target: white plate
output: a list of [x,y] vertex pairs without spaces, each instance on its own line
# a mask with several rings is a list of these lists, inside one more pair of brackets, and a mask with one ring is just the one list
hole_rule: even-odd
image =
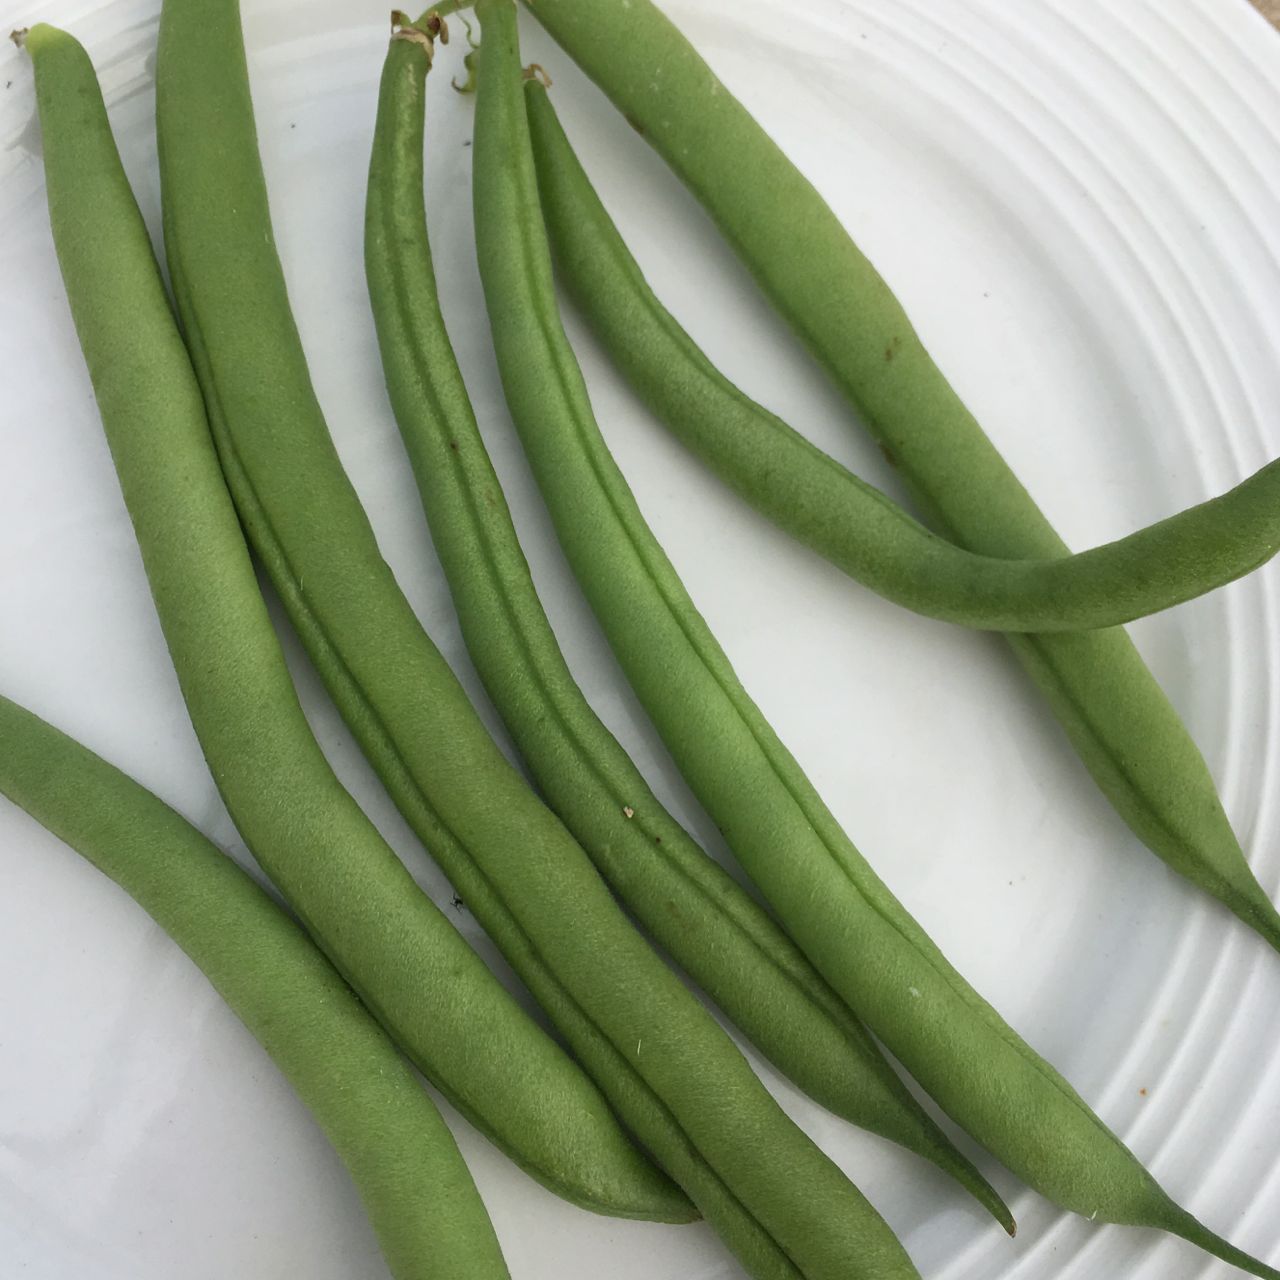
[[[811,0],[779,10],[764,0],[668,0],[670,12],[824,192],[905,301],[938,359],[1073,545],[1100,542],[1226,487],[1280,448],[1280,40],[1239,0]],[[968,976],[1070,1078],[1178,1198],[1244,1247],[1280,1262],[1280,959],[1141,848],[1100,798],[1000,641],[910,617],[852,585],[726,494],[643,414],[577,324],[571,322],[605,430],[647,513],[750,689],[872,862]],[[7,806],[0,815],[0,1247],[4,1276],[108,1280],[347,1280],[386,1275],[344,1172],[273,1067],[190,965],[131,901]],[[11,51],[0,68],[0,686],[135,774],[243,858],[199,756],[164,650],[62,295],[45,215],[29,66]],[[382,4],[256,0],[246,13],[251,68],[276,224],[298,318],[332,428],[393,565],[431,632],[475,690],[381,384],[360,262],[363,184],[386,21]],[[531,23],[525,53],[550,69],[567,126],[657,288],[731,375],[864,475],[891,487],[888,471],[673,178]],[[1023,1227],[1012,1244],[932,1169],[830,1118],[761,1067],[789,1109],[855,1177],[896,1228],[929,1280],[1206,1280],[1234,1274],[1175,1240],[1065,1217],[994,1169]],[[501,405],[474,264],[468,192],[470,103],[447,90],[461,41],[442,55],[430,98],[429,193],[433,244],[450,326],[545,599],[582,685],[678,815],[722,853],[627,692],[558,554]],[[1133,633],[1205,752],[1264,886],[1280,891],[1277,815],[1277,569],[1134,628]],[[451,1118],[502,1236],[515,1280],[718,1280],[740,1274],[708,1230],[610,1222],[561,1205]],[[156,0],[7,7],[6,26],[62,21],[83,38],[101,71],[123,151],[148,217],[158,223],[151,82]],[[308,711],[336,766],[438,900],[449,893],[394,813],[290,640]]]

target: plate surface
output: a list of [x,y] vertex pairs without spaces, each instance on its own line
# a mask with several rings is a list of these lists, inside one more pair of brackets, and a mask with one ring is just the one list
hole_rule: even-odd
[[[669,11],[824,193],[905,302],[935,355],[1069,541],[1083,548],[1222,490],[1280,449],[1280,41],[1241,0],[813,0],[779,9],[761,0],[665,0]],[[735,501],[646,417],[572,315],[568,317],[604,429],[655,528],[750,689],[872,863],[973,982],[1059,1068],[1187,1206],[1247,1249],[1280,1263],[1280,959],[1141,848],[1101,799],[1000,641],[909,616],[853,585]],[[343,1171],[274,1068],[185,958],[123,894],[7,805],[0,812],[0,1249],[6,1274],[52,1280],[379,1279],[387,1274]],[[0,653],[2,687],[137,776],[247,862],[204,768],[170,670],[60,287],[47,223],[29,66],[15,51],[0,54]],[[363,188],[386,21],[380,4],[251,0],[245,19],[261,139],[291,296],[335,438],[406,592],[470,689],[476,691],[383,389],[360,264]],[[836,456],[892,489],[887,468],[674,179],[530,22],[525,54],[551,71],[565,122],[656,288],[727,372]],[[548,609],[581,684],[676,814],[720,857],[724,852],[627,691],[561,559],[502,407],[475,270],[469,203],[471,102],[449,91],[461,41],[444,51],[431,91],[427,199],[448,323]],[[1023,1229],[1010,1243],[931,1168],[832,1119],[760,1066],[786,1106],[866,1189],[931,1280],[1224,1280],[1232,1272],[1177,1241],[1066,1217],[992,1168]],[[1263,885],[1280,894],[1277,567],[1132,630],[1205,753]],[[708,1230],[610,1222],[561,1205],[450,1115],[520,1280],[723,1280],[740,1274]],[[43,18],[72,27],[99,66],[126,163],[153,228],[159,228],[151,94],[156,0],[54,1],[46,9],[6,6],[5,29]],[[308,712],[334,764],[438,902],[450,891],[399,821],[289,636],[287,644]]]

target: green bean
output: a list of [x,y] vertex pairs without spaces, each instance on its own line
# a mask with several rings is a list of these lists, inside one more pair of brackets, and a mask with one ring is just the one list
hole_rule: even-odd
[[[337,968],[410,1057],[477,1127],[544,1183],[575,1200],[647,1209],[669,1203],[671,1194],[629,1144],[597,1090],[505,990],[424,893],[337,779],[311,733],[289,677],[213,447],[199,388],[169,305],[145,226],[121,167],[92,68],[75,41],[39,28],[31,36],[54,243],[108,440],[179,683],[215,782],[242,837]],[[212,132],[207,116],[195,116],[193,129]]]
[[[1067,548],[931,359],[886,283],[858,250],[825,202],[650,0],[535,0],[529,10],[605,92],[706,208],[771,300],[820,361],[897,467],[921,510],[945,538],[983,556],[1052,559]],[[1087,769],[1132,831],[1174,869],[1220,900],[1280,950],[1280,916],[1254,876],[1225,814],[1206,762],[1168,699],[1122,629],[1095,632],[1007,636],[1018,657],[1047,700]]]
[[[234,0],[178,0],[162,8],[157,84],[161,181],[170,274],[222,464],[246,528],[326,686],[406,818],[519,975],[594,1074],[612,1066],[616,1050],[578,1007],[477,854],[519,862],[521,894],[537,902],[554,861],[571,841],[493,743],[447,664],[421,627],[380,554],[367,518],[337,456],[310,381],[274,244],[256,138],[237,8]],[[632,1147],[599,1091],[556,1048],[558,1078],[547,1072],[540,1044],[526,1047],[494,1039],[492,1053],[522,1077],[516,1098],[531,1110],[502,1137],[525,1160],[527,1142],[540,1154],[533,1172],[552,1189],[584,1207],[616,1216],[686,1223],[698,1216],[686,1196]],[[508,1108],[491,1073],[449,1083],[473,1112]]]
[[867,1032],[770,917],[667,813],[575,684],[535,590],[499,482],[489,459],[440,313],[425,217],[423,160],[426,74],[432,57],[429,40],[395,42],[388,57],[369,178],[365,248],[366,269],[388,388],[473,662],[545,798],[637,919],[782,1071],[833,1112],[921,1153],[954,1175],[1011,1230],[1010,1213],[977,1171],[951,1144],[903,1085]]
[[865,483],[731,383],[707,358],[649,287],[565,137],[544,85],[535,79],[526,82],[540,193],[556,263],[578,305],[636,392],[665,424],[734,490],[788,533],[885,598],[923,614],[962,625],[1008,631],[1084,630],[1119,624],[1194,598],[1256,569],[1280,550],[1280,460],[1270,463],[1227,493],[1114,542],[1065,558],[1017,560],[974,554],[932,533],[879,490]]
[[[339,1154],[356,1185],[393,1275],[402,1280],[496,1280],[509,1276],[489,1217],[449,1129],[402,1056],[345,983],[292,919],[242,870],[169,806],[101,758],[26,710],[0,695],[0,791],[124,889],[191,958],[284,1074]],[[37,56],[63,37],[39,26],[32,31]]]
[[[487,155],[485,36],[475,148],[477,245],[489,317],[508,405],[567,558],[633,687],[692,788],[786,928],[825,977],[951,1116],[1024,1180],[1065,1207],[1105,1221],[1162,1227],[1268,1280],[1280,1275],[1210,1232],[1171,1199],[1056,1071],[1033,1051],[959,975],[861,857],[749,697],[647,525],[595,422],[583,378],[556,312],[549,251],[537,212],[537,192],[531,152]],[[519,122],[524,106],[510,70],[507,113]]]

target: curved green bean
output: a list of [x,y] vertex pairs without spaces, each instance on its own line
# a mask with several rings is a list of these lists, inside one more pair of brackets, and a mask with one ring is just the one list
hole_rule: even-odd
[[1273,461],[1228,492],[1120,539],[1071,556],[1014,561],[970,552],[929,531],[878,489],[864,482],[730,382],[709,360],[651,290],[569,145],[542,81],[528,80],[530,120],[544,214],[558,267],[575,300],[629,382],[658,418],[743,498],[787,532],[870,589],[911,610],[960,625],[1015,632],[1081,630],[1117,625],[1195,598],[1257,568],[1280,550],[1280,461]]
[[[164,11],[160,68],[161,170],[172,278],[211,412],[215,439],[245,523],[326,685],[398,805],[621,1116],[756,1275],[771,1280],[834,1280],[863,1275],[905,1280],[915,1274],[896,1240],[857,1191],[779,1108],[717,1023],[633,928],[580,848],[499,751],[399,590],[328,435],[290,315],[281,267],[274,249],[235,7],[231,0],[170,0]],[[425,33],[405,30],[392,43],[386,77],[416,73]],[[667,1202],[672,1218],[693,1212],[673,1188]],[[180,136],[188,119],[218,122],[198,136]]]
[[[191,958],[280,1069],[339,1154],[355,1183],[391,1270],[397,1280],[506,1280],[509,1274],[487,1213],[447,1124],[391,1041],[295,922],[242,870],[169,806],[104,760],[31,713],[0,695],[0,794],[4,794],[124,889]],[[37,53],[63,37],[39,26],[32,31]]]
[[[962,978],[861,857],[749,697],[646,523],[594,420],[585,384],[556,312],[548,245],[537,215],[515,217],[509,207],[537,207],[531,152],[484,157],[486,116],[479,112],[476,141],[476,228],[482,280],[507,402],[566,555],[633,687],[700,801],[790,933],[824,976],[952,1118],[1024,1180],[1064,1207],[1104,1221],[1164,1228],[1267,1280],[1280,1280],[1280,1274],[1215,1235],[1175,1204],[1051,1065],[1038,1056]],[[507,113],[523,118],[523,102],[510,69]],[[507,12],[503,0],[482,1],[481,12]],[[480,75],[481,109],[490,82]]]
[[[675,1193],[630,1145],[599,1093],[567,1056],[518,1005],[425,894],[337,779],[311,733],[286,668],[213,447],[201,394],[166,295],[150,240],[119,160],[92,68],[82,49],[68,37],[38,28],[30,34],[54,243],[107,437],[179,684],[215,781],[241,836],[333,963],[414,1062],[477,1127],[550,1188],[586,1204],[665,1210]],[[193,129],[212,132],[208,117],[196,116]]]
[[369,177],[365,243],[366,270],[388,388],[473,662],[543,795],[642,925],[786,1075],[829,1109],[934,1161],[966,1186],[1011,1231],[1013,1226],[1007,1207],[910,1094],[865,1029],[764,910],[664,810],[629,757],[593,712],[569,671],[538,597],[499,483],[483,443],[440,311],[426,225],[423,164],[426,73],[432,57],[429,43],[404,41],[394,45],[387,59]]
[[[536,0],[528,9],[604,91],[705,207],[769,297],[826,369],[892,459],[922,511],[943,536],[975,553],[996,557],[1053,559],[1068,550],[931,359],[897,300],[819,195],[651,0]],[[1151,850],[1280,949],[1280,915],[1254,876],[1227,818],[1208,767],[1177,713],[1124,631],[1116,628],[1093,632],[1007,636],[1016,654],[1047,700],[1084,764],[1121,817]]]
[[[561,982],[478,853],[519,866],[523,899],[537,903],[569,838],[493,743],[447,664],[421,627],[380,553],[367,518],[337,456],[312,388],[276,253],[256,139],[237,8],[234,0],[178,0],[163,7],[157,81],[161,179],[171,277],[220,458],[246,530],[328,690],[411,826],[593,1076],[612,1068],[617,1054]],[[698,1215],[686,1196],[631,1146],[598,1090],[556,1049],[569,1079],[537,1075],[547,1069],[533,1052],[495,1037],[492,1051],[517,1075],[530,1111],[503,1141],[527,1160],[521,1126],[543,1154],[534,1175],[575,1204],[615,1216],[687,1223]],[[449,1084],[473,1113],[508,1106],[491,1074]],[[193,131],[189,121],[218,121]]]

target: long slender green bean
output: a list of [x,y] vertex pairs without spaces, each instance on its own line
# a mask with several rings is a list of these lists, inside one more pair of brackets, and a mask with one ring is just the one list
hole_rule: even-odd
[[[549,250],[538,212],[536,178],[528,142],[494,154],[484,95],[492,92],[485,52],[493,36],[485,32],[476,134],[476,226],[481,275],[506,398],[564,550],[621,664],[690,785],[750,875],[818,969],[952,1117],[1027,1182],[1063,1206],[1098,1220],[1164,1228],[1267,1280],[1280,1280],[1280,1274],[1222,1240],[1177,1206],[1051,1065],[1038,1056],[960,976],[864,861],[749,697],[647,525],[594,420],[586,387],[556,311]],[[507,133],[523,125],[523,100],[513,67],[507,71]],[[480,11],[507,13],[505,0],[491,0]]]
[[[325,684],[408,821],[503,953],[594,1075],[611,1070],[617,1053],[566,990],[476,854],[481,848],[512,862],[529,878],[520,891],[537,902],[550,866],[569,837],[497,749],[443,658],[424,632],[379,553],[372,529],[334,449],[311,384],[272,238],[235,0],[176,0],[162,9],[157,85],[161,179],[170,272],[216,446],[242,520]],[[698,1215],[683,1193],[630,1146],[599,1092],[574,1068],[571,1080],[545,1079],[523,1122],[555,1176],[534,1170],[553,1189],[585,1207],[618,1216],[687,1223]],[[492,1074],[449,1084],[473,1112],[506,1107]],[[493,1050],[531,1091],[523,1073],[542,1069],[535,1054],[495,1037]],[[507,1149],[524,1145],[520,1128],[504,1136]],[[190,121],[217,121],[193,130]]]
[[[166,246],[177,303],[210,416],[212,434],[242,520],[324,682],[411,824],[522,979],[561,1027],[574,1023],[578,1056],[613,1054],[566,994],[472,855],[475,845],[497,845],[535,874],[561,833],[503,757],[401,594],[333,447],[310,380],[271,234],[235,0],[183,0],[162,9],[156,91]],[[539,1114],[525,1122],[555,1134],[554,1149],[574,1176],[547,1182],[562,1195],[601,1213],[678,1222],[697,1216],[682,1192],[633,1151],[599,1096],[575,1070],[575,1087],[545,1087]],[[468,1082],[470,1108],[495,1105],[493,1079]],[[520,1072],[522,1050],[494,1048]],[[422,772],[430,776],[430,793],[419,787]]]
[[[622,1117],[755,1275],[780,1280],[915,1276],[898,1242],[856,1189],[783,1113],[718,1024],[633,928],[578,845],[500,753],[397,587],[337,456],[311,386],[274,247],[234,0],[168,0],[163,11],[159,76],[161,171],[172,276],[226,472],[245,523],[323,679],[397,803]],[[421,73],[402,66],[400,45],[421,46],[423,33],[405,30],[393,43],[390,75]],[[674,1218],[692,1213],[672,1192],[668,1210]],[[191,119],[218,122],[201,132],[182,127]]]
[[972,553],[932,533],[879,490],[864,482],[732,384],[709,360],[651,290],[569,144],[541,80],[527,81],[530,120],[544,214],[559,272],[600,339],[638,394],[671,430],[742,497],[792,535],[873,591],[916,612],[972,627],[1023,632],[1082,630],[1116,625],[1194,598],[1256,569],[1280,550],[1280,461],[1272,462],[1228,492],[1112,543],[1073,556],[1016,561]]
[[[561,1049],[521,1009],[423,892],[334,775],[307,724],[288,674],[215,453],[199,388],[171,310],[145,227],[120,163],[91,65],[75,41],[39,28],[30,35],[54,244],[110,448],[178,679],[213,777],[242,836],[329,958],[406,1052],[474,1124],[540,1180],[575,1201],[642,1213],[666,1210],[675,1193],[629,1144],[601,1096]],[[195,116],[190,128],[208,132],[211,117]]]
[[[921,510],[943,536],[977,554],[1052,559],[1068,549],[933,362],[892,292],[814,189],[651,0],[535,0],[528,9],[621,110],[705,207],[767,295],[810,348],[893,460]],[[1280,916],[1251,871],[1221,804],[1210,771],[1186,728],[1126,634],[1114,628],[1095,632],[1007,636],[1015,652],[1046,698],[1084,764],[1124,821],[1162,860],[1223,903],[1280,950]]]
[[[294,921],[243,871],[170,807],[110,764],[31,713],[0,695],[0,791],[124,889],[185,951],[275,1062],[338,1152],[356,1185],[393,1275],[400,1280],[504,1280],[509,1274],[487,1213],[450,1131],[438,1111],[388,1037]],[[66,37],[39,26],[30,33],[38,50]]]
[[542,794],[643,926],[786,1074],[835,1113],[911,1148],[952,1173],[1011,1230],[1010,1213],[977,1171],[950,1143],[903,1085],[867,1032],[775,923],[663,808],[623,749],[595,715],[570,674],[533,585],[501,488],[484,446],[440,311],[425,218],[423,159],[426,73],[431,63],[430,41],[410,38],[394,43],[387,59],[369,177],[365,248],[366,270],[389,392],[410,455],[435,545],[448,579],[470,654],[492,700],[508,726]]

